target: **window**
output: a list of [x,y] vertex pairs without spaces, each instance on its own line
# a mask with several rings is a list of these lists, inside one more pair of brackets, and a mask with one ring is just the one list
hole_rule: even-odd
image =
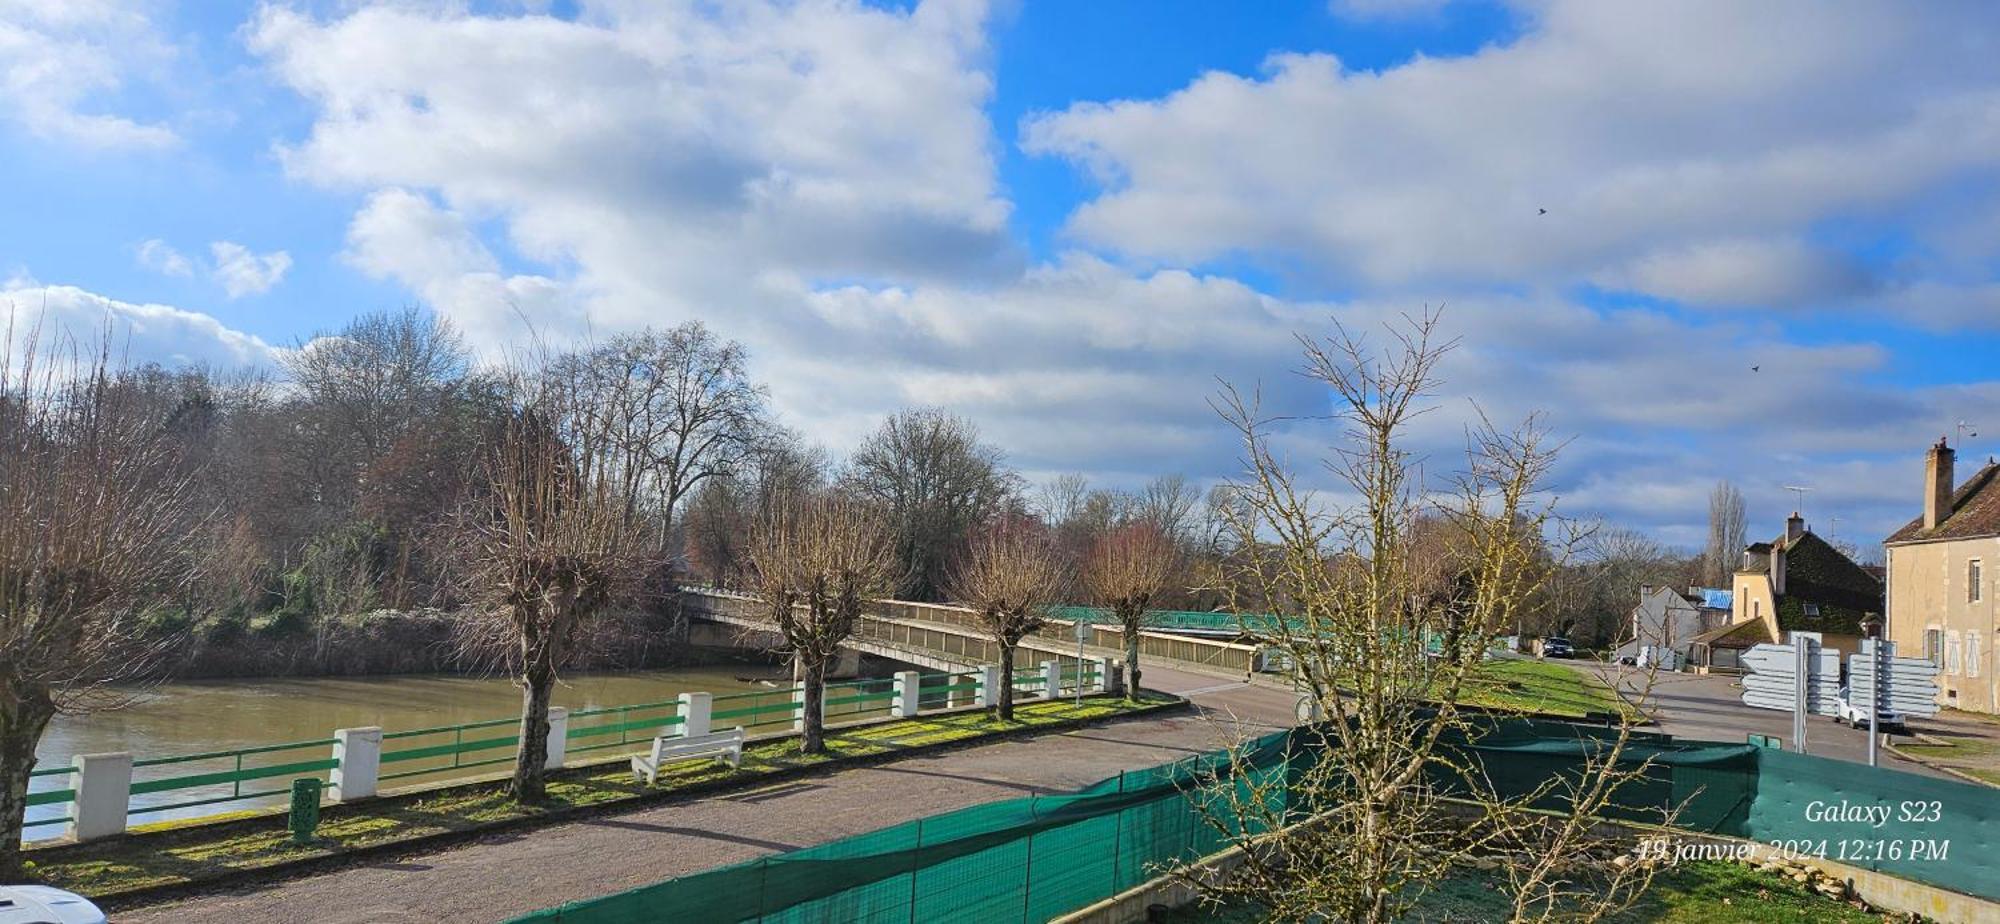
[[1933,628],[1925,630],[1924,639],[1924,657],[1933,664],[1942,667],[1943,661],[1943,639],[1941,630]]
[[1807,617],[1817,617],[1821,615],[1819,606],[1816,604],[1808,603],[1803,605],[1803,615]]
[[1753,619],[1761,618],[1760,605],[1761,601],[1753,601],[1751,603],[1751,614]]
[[1965,676],[1969,678],[1978,678],[1980,673],[1982,653],[1980,632],[1975,631],[1968,631],[1965,637]]
[[1968,602],[1977,603],[1983,599],[1982,574],[1982,562],[1978,559],[1973,559],[1968,562],[1967,580],[1968,584]]
[[1961,674],[1962,641],[1958,630],[1947,630],[1945,637],[1945,644],[1943,672],[1948,675],[1956,676]]

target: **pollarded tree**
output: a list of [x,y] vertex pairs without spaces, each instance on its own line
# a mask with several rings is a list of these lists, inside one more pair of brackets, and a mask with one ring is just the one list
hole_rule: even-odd
[[1048,530],[1025,518],[1008,516],[975,540],[951,579],[952,596],[978,613],[988,634],[1000,649],[1001,688],[998,692],[996,714],[1001,720],[1013,719],[1014,691],[1012,681],[1017,650],[1021,640],[1045,624],[1049,607],[1060,598],[1067,583],[1067,575]]
[[34,334],[19,357],[0,347],[0,442],[0,880],[18,878],[27,790],[39,740],[53,716],[114,702],[114,684],[140,679],[156,665],[166,640],[142,633],[137,614],[150,602],[171,599],[192,577],[190,541],[203,519],[193,502],[194,475],[178,462],[166,420],[108,371],[104,355],[80,360],[73,350],[53,350],[38,356]]
[[1085,566],[1084,581],[1095,604],[1110,609],[1120,624],[1125,646],[1126,696],[1136,702],[1140,690],[1139,641],[1147,616],[1156,606],[1177,568],[1178,554],[1175,541],[1157,524],[1147,519],[1114,528],[1102,535],[1093,546]]
[[870,505],[845,496],[824,492],[794,497],[775,504],[756,526],[751,545],[755,589],[783,638],[784,650],[791,655],[804,690],[801,751],[810,755],[825,752],[823,707],[827,664],[853,632],[866,602],[889,589],[894,559],[890,536],[878,512]]
[[540,371],[514,375],[515,408],[486,456],[478,490],[459,520],[463,528],[440,537],[470,556],[463,571],[467,598],[477,602],[464,626],[463,642],[471,652],[495,658],[513,673],[524,694],[519,744],[510,793],[521,803],[543,802],[550,700],[556,680],[587,624],[611,608],[635,599],[658,556],[643,522],[631,507],[608,447],[615,434],[614,415],[593,400],[593,393],[561,375]]

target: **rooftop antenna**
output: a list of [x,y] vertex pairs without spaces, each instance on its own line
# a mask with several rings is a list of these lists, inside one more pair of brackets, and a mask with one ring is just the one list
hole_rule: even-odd
[[1961,419],[1957,424],[1958,438],[1958,442],[1962,445],[1968,436],[1976,438],[1978,435],[1975,425]]
[[1783,489],[1793,492],[1795,496],[1795,512],[1798,516],[1803,517],[1803,501],[1805,493],[1814,489],[1809,486],[1804,486],[1786,485]]

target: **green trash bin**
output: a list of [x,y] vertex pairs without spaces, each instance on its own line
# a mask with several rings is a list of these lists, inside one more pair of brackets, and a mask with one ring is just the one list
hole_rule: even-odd
[[293,842],[299,844],[309,843],[313,840],[319,819],[323,782],[316,778],[297,778],[292,782],[290,810],[288,822]]

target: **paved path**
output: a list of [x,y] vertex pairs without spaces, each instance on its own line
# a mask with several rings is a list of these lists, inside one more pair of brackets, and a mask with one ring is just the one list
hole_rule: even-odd
[[1147,667],[1146,685],[1191,696],[1201,712],[1135,719],[767,785],[761,788],[502,835],[433,853],[351,867],[278,883],[123,911],[111,916],[115,922],[324,922],[328,924],[390,924],[394,922],[491,922],[564,901],[591,897],[765,854],[811,845],[974,804],[1081,786],[1125,770],[1152,766],[1221,746],[1235,728],[1251,733],[1289,722],[1294,696],[1284,691]]

